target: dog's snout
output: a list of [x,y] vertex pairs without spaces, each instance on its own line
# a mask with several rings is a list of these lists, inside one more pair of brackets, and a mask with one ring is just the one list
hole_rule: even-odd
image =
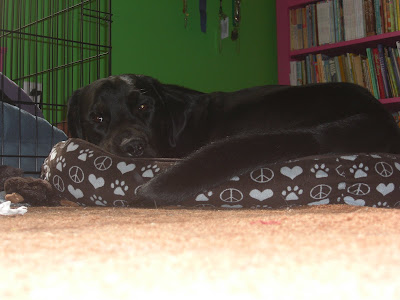
[[123,152],[128,154],[129,156],[138,157],[142,156],[146,147],[146,144],[144,140],[139,138],[135,138],[127,139],[127,138],[123,140],[121,144],[121,148]]

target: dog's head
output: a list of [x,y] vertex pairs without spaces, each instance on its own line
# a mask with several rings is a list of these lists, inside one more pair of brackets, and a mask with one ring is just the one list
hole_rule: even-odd
[[[178,140],[186,125],[187,95],[189,90],[175,86],[165,85],[150,77],[139,75],[122,75],[100,79],[74,92],[69,101],[68,110],[68,125],[71,136],[83,139],[97,145],[110,152],[121,156],[142,157],[148,157],[163,156],[176,146]],[[194,95],[199,93],[192,91]]]

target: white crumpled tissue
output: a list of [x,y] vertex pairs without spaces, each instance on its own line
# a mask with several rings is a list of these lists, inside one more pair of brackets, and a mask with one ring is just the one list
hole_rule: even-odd
[[7,202],[0,203],[0,215],[8,216],[13,215],[24,215],[27,211],[27,207],[23,206],[19,207],[15,209],[10,208],[11,202],[12,201],[5,201]]

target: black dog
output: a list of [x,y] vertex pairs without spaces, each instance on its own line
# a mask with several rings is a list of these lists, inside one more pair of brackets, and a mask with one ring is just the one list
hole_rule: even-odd
[[176,204],[237,175],[270,163],[312,155],[334,153],[379,152],[400,153],[400,132],[392,117],[376,99],[365,89],[356,85],[344,83],[321,84],[297,87],[281,86],[269,86],[257,87],[229,93],[219,92],[207,94],[173,85],[162,84],[151,77],[135,75],[121,75],[98,80],[75,92],[69,103],[68,122],[71,135],[92,142],[115,154],[134,157],[187,157],[144,185],[138,192],[140,202],[131,204],[155,205]]

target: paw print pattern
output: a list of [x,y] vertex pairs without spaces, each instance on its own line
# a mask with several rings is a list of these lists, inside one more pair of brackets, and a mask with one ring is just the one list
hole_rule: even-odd
[[353,174],[354,174],[354,178],[361,178],[369,176],[367,174],[367,173],[369,170],[368,166],[364,166],[364,165],[365,164],[361,163],[357,166],[358,165],[353,165],[350,169],[350,173]]
[[282,191],[282,196],[284,196],[285,200],[288,201],[299,200],[299,197],[302,193],[303,195],[303,190],[296,186],[293,188],[290,186],[289,186],[285,189],[287,190]]
[[343,202],[344,194],[341,194],[340,196],[336,198],[337,202],[339,203],[343,203],[344,201]]
[[209,196],[210,198],[213,194],[213,192],[211,191],[207,192],[204,192],[200,194],[196,197],[195,201],[209,201]]
[[154,166],[150,165],[141,168],[142,173],[142,177],[147,178],[153,178],[155,175],[156,172],[157,174],[160,170],[156,163]]
[[273,207],[266,205],[254,205],[256,206],[252,206],[249,208],[254,209],[270,209]]
[[78,159],[83,160],[81,161],[86,161],[88,157],[93,157],[93,153],[95,152],[89,149],[85,149],[87,150],[80,150],[79,153]]
[[66,167],[65,158],[62,156],[58,157],[57,156],[56,163],[57,161],[56,169],[60,171],[61,173],[64,167]]
[[315,164],[314,167],[311,168],[311,172],[314,173],[316,178],[324,178],[328,177],[329,168],[326,167],[325,164],[320,164],[322,165]]
[[113,183],[111,183],[111,188],[114,189],[114,194],[116,195],[125,196],[125,192],[127,192],[129,186],[125,185],[125,181],[121,181],[121,183],[119,180],[115,180],[115,182]]
[[380,201],[376,204],[372,206],[375,207],[384,207],[388,208],[389,207],[387,203],[388,202],[382,202]]
[[350,173],[354,174],[354,177],[355,179],[360,178],[367,177],[367,173],[369,170],[368,166],[364,166],[364,165],[365,164],[361,163],[357,166],[358,165],[353,165],[350,169]]
[[96,205],[101,206],[105,206],[107,205],[107,201],[103,200],[101,196],[98,196],[94,195],[90,197],[90,200],[94,202]]

